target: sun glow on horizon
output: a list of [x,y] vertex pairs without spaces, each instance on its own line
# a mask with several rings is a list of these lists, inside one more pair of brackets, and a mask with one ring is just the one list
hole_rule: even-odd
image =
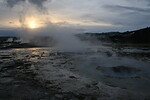
[[44,23],[42,19],[37,17],[27,17],[24,24],[25,24],[25,27],[31,29],[35,29],[40,28],[45,26],[46,25],[42,23]]
[[28,27],[31,29],[33,29],[38,28],[37,23],[35,21],[31,21],[28,23]]

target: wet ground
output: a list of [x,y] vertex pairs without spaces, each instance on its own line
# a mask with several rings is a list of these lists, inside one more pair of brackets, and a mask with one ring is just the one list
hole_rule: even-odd
[[116,48],[101,46],[91,47],[84,51],[80,52],[59,52],[50,48],[33,48],[0,50],[0,100],[150,100],[150,49],[148,48],[127,47],[121,48]]

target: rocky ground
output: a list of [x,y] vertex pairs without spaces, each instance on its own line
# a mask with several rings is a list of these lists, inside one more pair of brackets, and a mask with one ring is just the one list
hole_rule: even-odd
[[[150,73],[149,71],[150,67],[150,57],[146,54],[150,54],[149,49],[140,51],[132,52],[133,48],[132,49],[128,48],[121,49],[108,47],[109,48],[100,47],[96,47],[96,49],[89,49],[85,52],[57,52],[51,48],[37,48],[15,49],[1,50],[0,53],[0,100],[150,100]],[[138,53],[140,56],[134,56],[134,53]]]

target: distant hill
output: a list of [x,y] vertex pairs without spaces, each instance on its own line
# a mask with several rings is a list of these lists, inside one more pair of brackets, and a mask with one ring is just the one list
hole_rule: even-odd
[[150,27],[148,27],[146,28],[133,31],[121,32],[116,32],[100,33],[91,33],[79,34],[76,36],[80,37],[81,40],[90,40],[97,41],[97,40],[102,42],[106,42],[121,43],[135,43],[133,44],[138,43],[138,44],[141,43],[141,44],[146,43],[146,44],[148,43],[149,45],[150,41]]
[[125,32],[112,36],[109,36],[110,39],[114,42],[129,43],[150,43],[150,27],[149,27],[147,28],[146,28],[138,30]]

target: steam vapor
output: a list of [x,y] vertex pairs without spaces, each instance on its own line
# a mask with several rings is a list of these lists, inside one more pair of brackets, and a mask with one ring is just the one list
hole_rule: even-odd
[[[25,19],[26,21],[25,17],[27,17],[24,15],[28,14],[26,10],[28,10],[25,8],[24,7],[23,11],[20,12],[19,21],[22,26],[22,30],[21,28],[20,33],[23,33],[22,37],[29,40],[34,39],[34,35],[33,35],[35,32],[37,36],[38,35],[42,35],[45,36],[43,35],[49,36],[53,38],[58,42],[56,46],[55,47],[56,51],[57,50],[68,52],[72,52],[81,51],[87,48],[88,46],[88,45],[84,43],[77,39],[74,35],[76,35],[73,33],[79,33],[79,30],[77,29],[75,29],[67,27],[63,27],[56,24],[50,22],[46,22],[47,24],[48,25],[44,28],[41,28],[37,29],[34,31],[33,32],[28,30],[29,29],[25,29],[24,25]],[[33,5],[35,5],[37,12],[42,15],[46,13],[42,13],[48,9],[45,9],[43,4],[47,1],[52,1],[50,0],[7,0],[7,6],[12,8],[16,5],[18,5],[22,3],[26,6],[26,3],[28,7],[28,4],[32,4],[30,5],[29,5],[28,9],[30,9],[31,5]],[[48,19],[46,18],[45,18],[46,20]],[[32,34],[29,33],[34,33]],[[40,40],[39,43],[40,45]],[[46,43],[49,44],[51,43]]]

